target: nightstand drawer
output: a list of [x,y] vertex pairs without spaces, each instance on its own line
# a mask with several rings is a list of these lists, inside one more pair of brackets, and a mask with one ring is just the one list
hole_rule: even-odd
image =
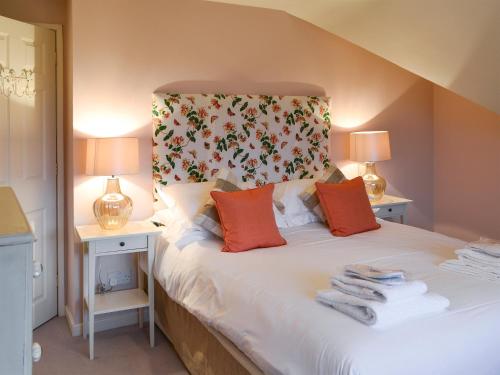
[[102,240],[95,241],[96,247],[96,253],[118,252],[121,251],[140,249],[145,249],[148,247],[148,243],[147,236],[133,236],[135,237],[114,238]]
[[398,217],[404,215],[406,207],[405,203],[399,205],[395,205],[378,207],[374,207],[375,211],[376,209],[375,216],[381,218],[394,217]]

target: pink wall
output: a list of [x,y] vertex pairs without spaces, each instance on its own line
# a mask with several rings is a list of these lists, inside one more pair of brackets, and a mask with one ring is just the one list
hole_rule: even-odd
[[[379,168],[389,181],[389,192],[403,195],[416,200],[409,213],[409,223],[431,229],[433,221],[432,188],[432,84],[370,53],[307,23],[282,12],[234,6],[195,0],[153,0],[129,2],[124,6],[121,0],[76,0],[72,2],[73,54],[73,123],[75,134],[74,218],[76,224],[95,222],[91,210],[93,200],[102,192],[102,181],[82,175],[82,139],[89,136],[114,136],[126,134],[141,137],[141,174],[124,178],[122,187],[135,201],[134,219],[143,219],[152,213],[150,160],[151,112],[151,93],[161,87],[167,90],[185,92],[221,92],[306,95],[311,94],[332,96],[332,110],[336,133],[333,138],[335,159],[340,160],[346,157],[346,132],[362,129],[385,129],[391,132],[394,159],[380,164]],[[75,263],[70,271],[71,297],[67,303],[78,321],[80,313],[80,265]],[[72,257],[78,262],[79,254],[76,248]],[[340,162],[350,170],[349,163]]]
[[434,172],[435,230],[453,236],[469,240],[484,236],[500,239],[500,115],[489,111],[445,89],[435,86],[434,93]]

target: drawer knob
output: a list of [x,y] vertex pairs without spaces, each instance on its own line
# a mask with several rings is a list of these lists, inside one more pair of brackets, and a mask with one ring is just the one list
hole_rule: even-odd
[[392,208],[389,208],[388,211],[391,212],[392,212]]
[[125,246],[125,242],[121,241],[123,242],[121,242],[118,244],[122,247]]

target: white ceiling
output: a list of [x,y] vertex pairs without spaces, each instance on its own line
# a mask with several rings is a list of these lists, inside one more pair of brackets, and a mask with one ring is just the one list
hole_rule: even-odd
[[281,10],[316,25],[376,54],[414,73],[463,96],[495,112],[500,113],[500,0],[211,0],[231,4],[253,6]]

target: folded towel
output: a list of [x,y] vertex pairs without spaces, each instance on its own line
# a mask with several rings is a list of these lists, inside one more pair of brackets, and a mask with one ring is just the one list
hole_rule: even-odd
[[489,274],[500,276],[500,268],[487,266],[481,263],[471,259],[464,258],[460,255],[456,260],[462,264],[466,266],[474,268],[477,272],[482,272],[491,273]]
[[389,303],[383,303],[376,301],[367,300],[346,294],[334,289],[318,291],[316,298],[318,301],[329,306],[367,325],[373,326],[375,328],[385,328],[402,322],[408,320],[423,316],[441,312],[449,306],[449,300],[442,296],[432,293],[428,293],[401,301]]
[[407,281],[404,283],[396,285],[386,285],[348,276],[339,275],[331,278],[331,283],[333,287],[340,291],[357,297],[383,302],[393,302],[417,296],[426,293],[427,289],[427,285],[421,281]]
[[468,266],[473,267],[480,271],[492,273],[497,275],[500,276],[500,267],[484,263],[483,262],[468,258],[460,255],[459,257],[458,255],[458,260],[463,264]]
[[381,268],[370,265],[362,264],[352,264],[350,265],[346,265],[344,269],[346,273],[363,276],[376,279],[399,278],[405,278],[405,272],[399,269],[395,269]]
[[444,270],[456,272],[464,274],[483,280],[491,281],[496,282],[500,282],[500,274],[496,272],[493,272],[485,270],[473,265],[464,263],[463,259],[452,259],[444,262],[439,265],[440,268]]
[[476,263],[481,264],[485,266],[497,268],[500,273],[500,258],[494,257],[487,254],[470,249],[460,249],[455,251],[455,253],[459,259],[461,258],[476,262]]
[[500,242],[487,238],[482,237],[477,241],[471,242],[466,246],[469,248],[495,257],[500,258]]
[[345,276],[355,277],[359,279],[367,280],[373,282],[381,284],[392,285],[404,284],[406,276],[404,270],[399,270],[378,268],[373,266],[361,264],[345,265],[344,272]]

